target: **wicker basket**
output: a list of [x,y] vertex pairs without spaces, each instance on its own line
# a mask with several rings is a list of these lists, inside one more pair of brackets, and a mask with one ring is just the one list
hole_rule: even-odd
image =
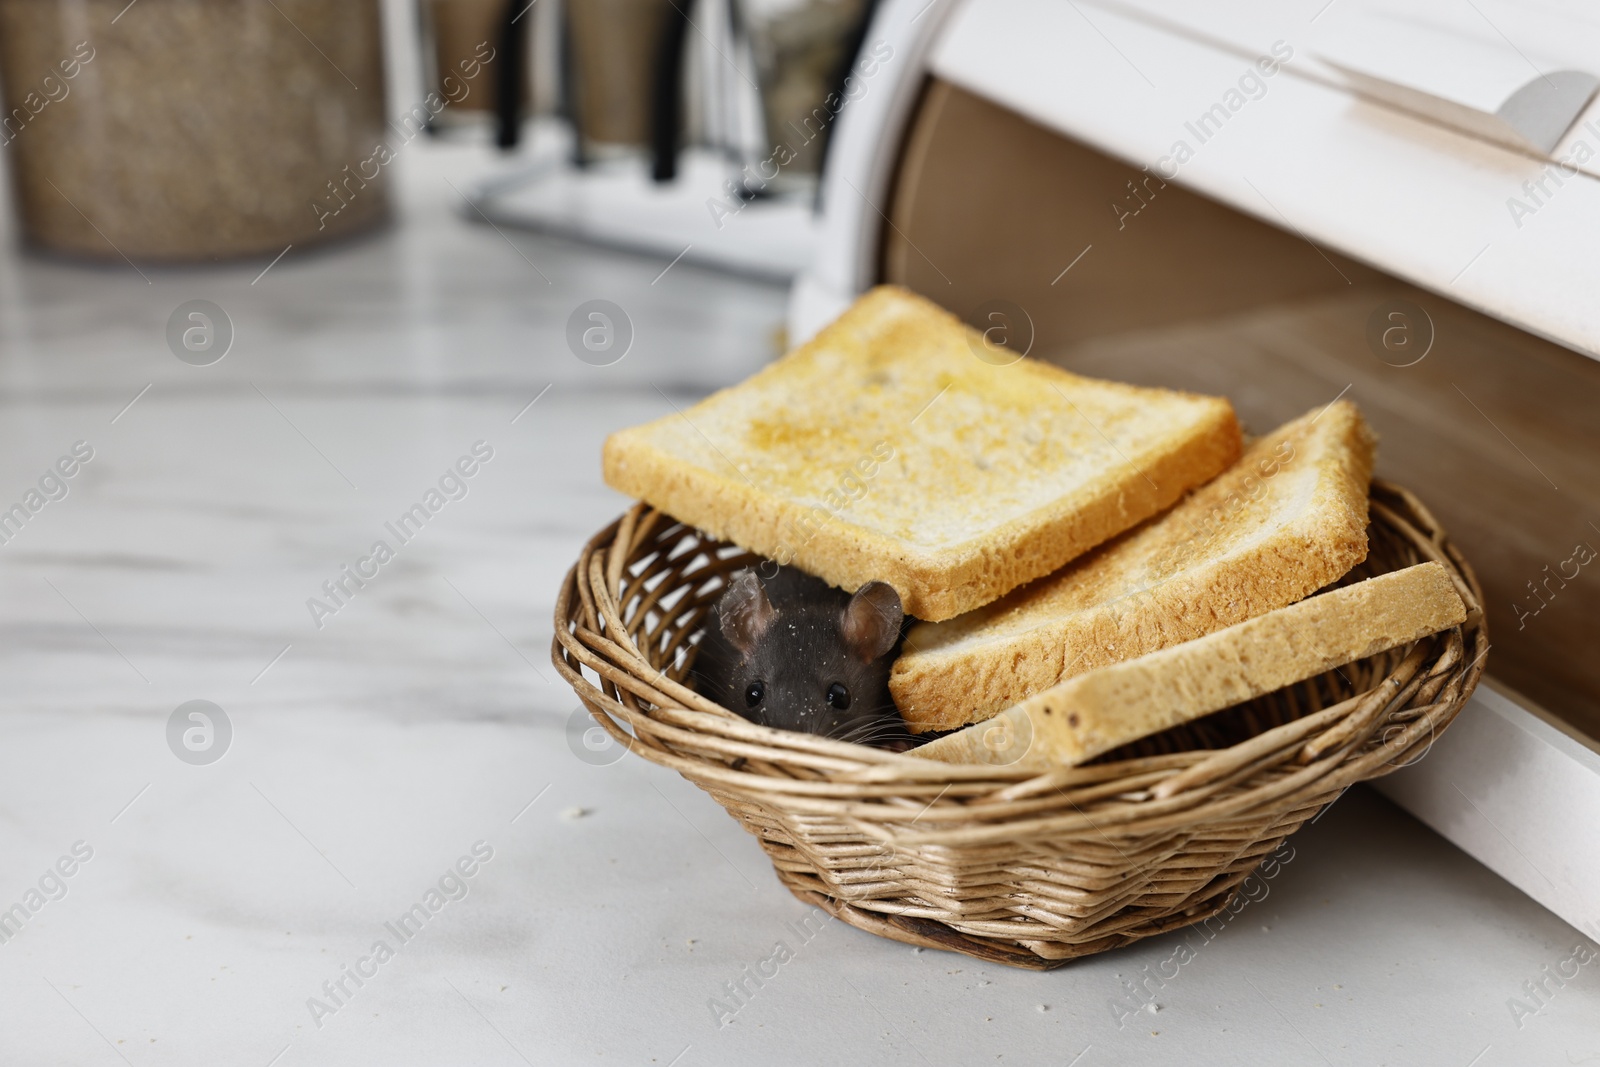
[[696,633],[729,574],[754,558],[640,505],[589,541],[557,598],[553,661],[602,727],[641,756],[676,770],[711,794],[759,840],[791,893],[864,930],[910,944],[952,950],[985,960],[1040,970],[1203,920],[1227,906],[1243,879],[1284,839],[1352,784],[1419,760],[1466,702],[1481,673],[1488,642],[1477,581],[1429,512],[1407,490],[1374,482],[1369,557],[1352,579],[1437,559],[1454,572],[1470,613],[1464,625],[1141,741],[1086,765],[1041,773],[1003,767],[950,765],[753,724],[701,698],[684,683]]

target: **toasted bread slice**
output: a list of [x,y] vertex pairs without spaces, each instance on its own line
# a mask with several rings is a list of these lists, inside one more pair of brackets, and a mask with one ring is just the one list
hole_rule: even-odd
[[940,738],[914,751],[917,756],[944,761],[1038,767],[1075,765],[1139,739],[1463,622],[1467,611],[1449,572],[1438,562],[1428,562],[1323,593],[1191,641],[1080,675],[1036,695],[986,721]]
[[705,531],[851,590],[878,579],[895,587],[908,614],[934,620],[953,618],[1045,574],[1156,513],[1231,464],[1241,450],[1238,424],[1227,400],[1087,379],[1033,359],[995,366],[980,335],[937,306],[900,288],[880,287],[865,295],[817,337],[754,376],[681,412],[611,435],[602,450],[606,483]]
[[1343,401],[1306,415],[1251,443],[1237,464],[1164,515],[1051,576],[961,619],[913,627],[892,673],[891,688],[896,704],[914,732],[951,729],[987,718],[1074,675],[1187,641],[1294,602],[1339,578],[1366,557],[1367,498],[1375,440],[1355,406]]

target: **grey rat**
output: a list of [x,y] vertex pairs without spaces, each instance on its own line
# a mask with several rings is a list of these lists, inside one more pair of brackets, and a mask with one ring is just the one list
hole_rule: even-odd
[[699,693],[758,724],[904,751],[916,743],[893,704],[888,685],[893,650],[898,643],[904,614],[898,593],[884,582],[869,582],[852,596],[802,572],[768,562],[763,569],[778,568],[773,578],[762,580],[753,569],[739,572],[711,611],[693,670]]

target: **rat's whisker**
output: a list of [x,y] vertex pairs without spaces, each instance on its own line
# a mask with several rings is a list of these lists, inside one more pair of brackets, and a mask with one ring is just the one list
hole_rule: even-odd
[[894,718],[882,717],[853,725],[839,732],[834,739],[877,747],[881,747],[884,742],[903,742],[912,738],[897,714]]

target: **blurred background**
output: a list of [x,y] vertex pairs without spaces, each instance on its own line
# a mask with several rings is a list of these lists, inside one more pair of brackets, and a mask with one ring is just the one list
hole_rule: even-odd
[[[851,73],[874,5],[867,0],[574,0],[570,3],[437,0],[225,5],[142,0],[129,4],[19,0],[3,7],[5,81],[13,190],[22,236],[32,247],[82,258],[155,265],[234,261],[371,233],[396,216],[395,163],[421,141],[460,162],[461,191],[481,221],[507,222],[649,252],[745,267],[784,280],[808,260],[811,219],[833,118],[867,86]],[[757,201],[763,237],[724,248],[722,235],[702,235]]]

